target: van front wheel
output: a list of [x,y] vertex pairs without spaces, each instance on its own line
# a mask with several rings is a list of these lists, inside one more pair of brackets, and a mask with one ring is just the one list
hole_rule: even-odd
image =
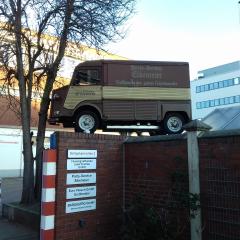
[[93,112],[89,111],[84,111],[77,114],[75,124],[75,132],[81,132],[90,133],[94,133],[99,126],[99,119],[97,115]]
[[177,113],[172,113],[165,116],[163,123],[165,132],[171,134],[177,134],[182,132],[183,130],[182,128],[185,123],[185,119],[184,118],[181,114]]

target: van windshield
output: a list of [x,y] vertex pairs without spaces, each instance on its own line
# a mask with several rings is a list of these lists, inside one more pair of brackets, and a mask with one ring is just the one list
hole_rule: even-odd
[[95,69],[78,69],[76,73],[74,75],[73,85],[95,85],[100,84],[100,77],[99,70]]

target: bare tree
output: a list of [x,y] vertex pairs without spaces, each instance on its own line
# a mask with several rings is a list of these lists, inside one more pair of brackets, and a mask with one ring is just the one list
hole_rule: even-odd
[[123,27],[125,23],[134,12],[135,0],[1,0],[0,5],[0,61],[2,69],[5,74],[1,81],[2,89],[6,91],[9,97],[12,88],[19,90],[19,98],[14,99],[20,103],[20,114],[23,132],[23,143],[24,165],[22,203],[30,203],[34,201],[34,184],[33,157],[31,141],[31,103],[33,96],[33,92],[41,90],[41,103],[40,105],[36,149],[36,164],[37,168],[36,177],[36,192],[39,193],[40,188],[42,151],[44,147],[44,143],[47,115],[50,102],[50,97],[65,50],[72,44],[82,44],[102,50],[109,41],[115,41],[123,37],[125,31]]

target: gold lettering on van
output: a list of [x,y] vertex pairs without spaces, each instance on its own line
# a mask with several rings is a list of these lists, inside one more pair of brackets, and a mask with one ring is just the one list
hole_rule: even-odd
[[90,90],[82,90],[78,92],[75,92],[75,96],[80,96],[78,97],[85,96],[95,96],[96,94],[94,91]]
[[146,65],[148,66],[142,65],[131,65],[131,77],[134,79],[143,79],[141,78],[148,79],[162,79],[162,70],[163,70],[161,66],[152,66]]
[[80,102],[91,100],[101,100],[102,98],[102,87],[100,86],[83,86],[85,87],[77,86],[71,86],[70,88],[64,104],[64,107],[68,109],[72,109],[76,107]]

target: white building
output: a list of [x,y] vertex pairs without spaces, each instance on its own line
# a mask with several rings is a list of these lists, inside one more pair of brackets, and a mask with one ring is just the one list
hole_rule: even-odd
[[192,115],[193,119],[200,119],[204,117],[215,109],[219,108],[236,106],[240,106],[240,61],[234,62],[218,66],[204,70],[198,72],[198,78],[192,81],[191,82],[191,88],[192,110]]
[[[22,177],[23,175],[23,157],[22,153],[23,141],[22,137],[23,133],[21,127],[13,126],[15,127],[5,126],[0,126],[0,150],[1,154],[0,175],[0,179],[6,177]],[[45,148],[49,148],[50,144],[49,139],[54,130],[52,128],[51,130],[47,129],[45,135],[46,135],[45,142]],[[33,152],[35,156],[36,146],[36,136],[37,132],[36,129],[32,129],[33,133]]]

